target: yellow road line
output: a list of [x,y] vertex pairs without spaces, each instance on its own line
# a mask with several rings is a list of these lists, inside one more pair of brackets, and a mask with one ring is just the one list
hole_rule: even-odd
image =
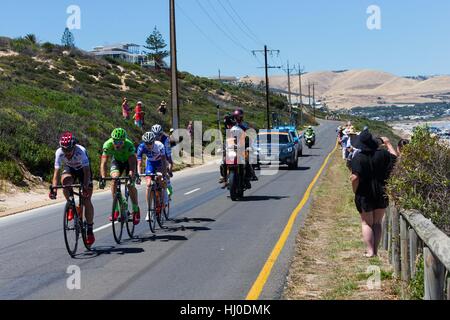
[[261,293],[273,267],[279,255],[282,250],[289,235],[291,231],[296,218],[299,213],[307,202],[313,187],[317,181],[328,162],[330,157],[334,153],[338,146],[337,143],[335,147],[326,158],[324,162],[316,175],[308,187],[302,199],[292,213],[284,229],[270,255],[249,292],[247,295],[246,300],[257,300]]

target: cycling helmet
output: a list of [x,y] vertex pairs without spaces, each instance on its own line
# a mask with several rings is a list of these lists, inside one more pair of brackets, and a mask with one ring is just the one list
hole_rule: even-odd
[[113,130],[111,134],[111,138],[115,140],[125,140],[127,138],[127,134],[125,130],[121,128],[117,128]]
[[162,130],[162,126],[158,124],[154,124],[156,125],[152,126],[151,131],[157,136],[161,134],[163,129]]
[[142,137],[143,142],[147,144],[154,143],[154,142],[156,139],[156,137],[154,133],[150,131],[151,132],[146,132]]
[[74,149],[76,143],[75,138],[71,132],[66,132],[61,135],[59,142],[60,147],[64,150],[70,151]]

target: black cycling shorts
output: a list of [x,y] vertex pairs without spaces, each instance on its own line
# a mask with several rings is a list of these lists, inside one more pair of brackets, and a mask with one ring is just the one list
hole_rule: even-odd
[[120,177],[125,172],[127,173],[127,175],[130,170],[128,161],[124,162],[117,161],[117,160],[113,158],[111,162],[111,166],[110,173],[111,175],[116,172],[119,172]]
[[[84,172],[83,168],[77,170],[70,167],[66,167],[63,171],[62,174],[70,174],[74,179],[74,183],[78,180],[79,183],[83,185],[84,183]],[[89,187],[93,187],[92,178],[92,171],[90,167],[91,179],[91,181],[89,181]]]

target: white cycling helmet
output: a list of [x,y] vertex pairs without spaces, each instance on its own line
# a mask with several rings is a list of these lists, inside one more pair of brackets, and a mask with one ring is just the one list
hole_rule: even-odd
[[152,132],[146,132],[142,137],[143,142],[147,144],[154,143],[156,139],[156,137],[154,133]]
[[151,131],[157,136],[161,134],[163,130],[161,125],[157,124],[156,123],[153,127],[152,125]]

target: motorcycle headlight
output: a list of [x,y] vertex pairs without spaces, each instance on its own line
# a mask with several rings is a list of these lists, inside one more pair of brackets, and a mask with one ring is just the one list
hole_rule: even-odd
[[292,146],[291,148],[290,146],[289,149],[288,147],[286,151],[288,152],[286,153],[291,153],[293,150]]

